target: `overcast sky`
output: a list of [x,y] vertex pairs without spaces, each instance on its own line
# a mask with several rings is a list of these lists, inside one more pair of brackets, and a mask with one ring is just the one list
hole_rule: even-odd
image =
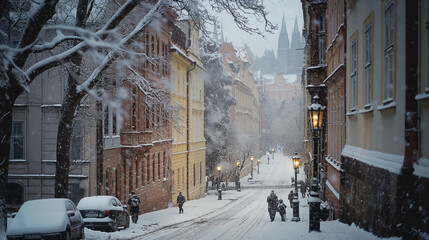
[[[231,16],[230,16],[225,13],[221,13],[218,17],[219,21],[223,23],[224,35],[228,41],[239,47],[246,43],[251,49],[254,54],[260,56],[264,53],[265,49],[273,49],[276,55],[278,36],[280,31],[282,18],[284,13],[288,35],[290,39],[294,27],[295,17],[297,17],[300,33],[302,33],[303,20],[301,0],[265,0],[264,4],[268,13],[268,19],[274,24],[278,24],[278,30],[273,34],[266,33],[264,38],[258,35],[251,35],[241,30],[234,24]],[[254,17],[250,16],[250,20],[252,24],[257,24],[262,30],[264,25],[258,22]]]

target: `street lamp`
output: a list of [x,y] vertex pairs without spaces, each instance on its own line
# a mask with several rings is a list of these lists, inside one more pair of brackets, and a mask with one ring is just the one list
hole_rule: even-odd
[[292,158],[294,171],[295,175],[295,192],[293,200],[293,216],[292,221],[296,221],[296,222],[300,221],[299,214],[299,203],[298,196],[297,177],[297,172],[299,168],[300,162],[300,157],[297,152],[295,154]]
[[253,164],[254,156],[252,156],[250,157],[251,163],[251,177],[253,180]]
[[260,159],[258,159],[258,164],[257,162],[258,170],[258,175],[259,173],[259,169]]
[[270,160],[269,156],[269,152],[267,151],[266,155],[267,153],[267,160],[268,158],[267,164],[269,164],[269,160]]
[[222,192],[219,185],[220,185],[221,171],[221,165],[219,165],[217,166],[218,176],[218,181],[217,185],[218,195],[218,200],[222,200]]
[[241,191],[240,186],[240,161],[238,161],[236,162],[237,170],[236,183],[236,187],[237,191]]
[[311,128],[313,135],[314,152],[313,155],[313,176],[312,189],[310,193],[310,197],[308,201],[310,206],[310,212],[309,231],[320,231],[320,202],[318,190],[319,190],[318,183],[318,160],[319,156],[318,151],[318,147],[319,133],[321,129],[325,110],[326,107],[318,103],[319,98],[317,94],[313,98],[313,103],[309,106],[307,106]]

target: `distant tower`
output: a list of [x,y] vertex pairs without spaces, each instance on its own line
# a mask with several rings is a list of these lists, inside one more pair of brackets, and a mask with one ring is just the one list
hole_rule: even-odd
[[278,44],[277,54],[276,73],[279,74],[284,74],[287,72],[288,60],[289,44],[289,40],[285,22],[284,13],[283,16],[281,30],[279,35]]
[[291,45],[289,57],[290,62],[289,60],[288,72],[298,74],[301,72],[304,59],[303,53],[303,49],[302,51],[303,46],[297,20],[297,17],[295,17],[295,22],[291,40]]

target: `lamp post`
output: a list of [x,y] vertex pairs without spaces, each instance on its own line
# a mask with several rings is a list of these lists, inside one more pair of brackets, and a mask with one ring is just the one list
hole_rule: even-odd
[[218,181],[217,185],[218,195],[218,200],[222,200],[222,193],[221,189],[219,185],[220,185],[221,171],[221,166],[219,165],[217,166],[218,176]]
[[272,148],[271,151],[273,155],[272,156],[273,160],[274,158],[275,154],[274,156],[275,151],[274,153],[274,148]]
[[295,175],[295,191],[293,199],[293,214],[292,221],[296,221],[296,222],[300,221],[299,214],[299,203],[298,196],[297,177],[297,173],[299,168],[300,162],[300,157],[297,152],[295,154],[292,158],[294,171]]
[[253,164],[254,156],[252,156],[250,157],[251,163],[251,177],[253,180]]
[[258,176],[259,174],[259,168],[260,160],[259,158],[257,162],[259,163],[257,163],[258,169]]
[[237,170],[236,183],[236,187],[237,191],[241,191],[240,186],[240,161],[238,161],[236,162]]
[[267,164],[269,164],[269,160],[270,160],[269,156],[269,152],[267,151],[266,155],[267,153],[267,160],[268,158]]
[[325,110],[326,107],[318,103],[319,98],[317,94],[313,98],[313,103],[309,106],[307,106],[311,128],[313,135],[314,150],[313,155],[313,177],[312,188],[310,193],[310,197],[308,201],[310,206],[310,212],[309,231],[320,231],[320,202],[318,190],[319,190],[318,181],[318,162],[319,155],[318,150],[319,133],[321,129]]

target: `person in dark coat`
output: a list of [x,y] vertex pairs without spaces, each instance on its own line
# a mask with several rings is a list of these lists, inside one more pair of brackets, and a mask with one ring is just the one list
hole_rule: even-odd
[[184,212],[183,207],[184,201],[185,203],[185,198],[180,191],[179,194],[177,198],[177,202],[179,209],[179,214],[183,213]]
[[279,201],[278,210],[281,217],[281,221],[285,222],[286,220],[286,210],[287,206],[284,204],[282,199],[279,199]]
[[292,208],[293,199],[294,197],[293,190],[291,190],[288,196],[288,199],[290,203],[290,207]]
[[301,181],[300,192],[301,190],[302,198],[305,198],[307,187],[306,188],[306,183],[303,181]]
[[278,206],[278,198],[276,194],[275,195],[274,190],[272,190],[270,195],[267,198],[268,207],[268,211],[270,216],[271,222],[273,222],[275,218],[276,213]]
[[131,195],[128,201],[128,205],[130,206],[130,211],[132,218],[133,223],[137,223],[139,211],[139,206],[141,203],[139,197],[134,193],[136,192],[131,192]]

